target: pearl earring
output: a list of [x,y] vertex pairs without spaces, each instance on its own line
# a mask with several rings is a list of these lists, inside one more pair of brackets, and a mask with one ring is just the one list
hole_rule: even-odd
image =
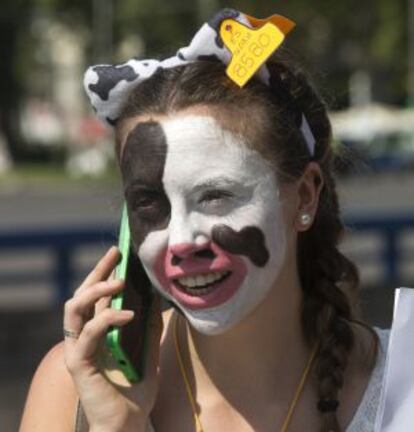
[[309,225],[311,221],[311,216],[307,213],[305,213],[300,216],[300,220],[302,225]]

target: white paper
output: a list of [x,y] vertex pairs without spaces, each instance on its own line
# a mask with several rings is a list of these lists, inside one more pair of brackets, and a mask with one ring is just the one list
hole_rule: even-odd
[[390,337],[382,390],[375,432],[409,432],[414,431],[414,289],[404,288],[396,289],[394,308],[394,314]]

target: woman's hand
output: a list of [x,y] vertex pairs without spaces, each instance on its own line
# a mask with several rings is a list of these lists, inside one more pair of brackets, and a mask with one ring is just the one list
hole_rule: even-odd
[[144,379],[140,383],[126,387],[118,386],[108,380],[99,367],[106,332],[111,325],[123,326],[132,319],[134,312],[123,310],[119,311],[109,308],[110,297],[123,289],[124,283],[119,280],[107,280],[118,262],[120,255],[117,247],[112,247],[100,261],[75,292],[73,297],[65,303],[64,329],[73,333],[65,338],[64,349],[65,362],[75,384],[92,432],[145,431],[148,418],[154,404],[158,387],[159,346],[162,329],[162,324],[158,298],[154,300],[150,317],[150,339]]

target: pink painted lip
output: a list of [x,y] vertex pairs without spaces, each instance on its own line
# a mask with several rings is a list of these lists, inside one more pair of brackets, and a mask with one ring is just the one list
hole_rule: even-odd
[[[186,308],[194,310],[209,308],[221,305],[230,299],[238,289],[246,276],[247,269],[243,260],[240,256],[231,254],[223,250],[212,241],[207,244],[203,245],[203,249],[208,248],[215,253],[215,258],[202,258],[190,253],[178,265],[172,266],[171,261],[173,254],[170,248],[160,254],[155,264],[155,273],[163,289],[183,306]],[[229,270],[230,274],[222,282],[212,285],[212,290],[205,294],[195,295],[186,293],[175,280],[179,278],[204,274],[212,272],[220,272]],[[194,250],[201,248],[195,246],[186,244],[177,246],[180,247],[190,249],[191,246]]]

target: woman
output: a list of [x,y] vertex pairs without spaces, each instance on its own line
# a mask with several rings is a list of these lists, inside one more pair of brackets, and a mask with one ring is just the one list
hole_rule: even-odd
[[[76,412],[85,414],[91,431],[232,431],[328,431],[373,432],[388,333],[374,330],[356,320],[357,270],[336,248],[343,231],[332,172],[331,130],[326,109],[304,75],[275,56],[241,89],[225,75],[226,63],[220,56],[224,49],[215,38],[216,52],[207,58],[199,31],[191,45],[163,63],[152,61],[140,62],[131,75],[130,64],[95,67],[96,79],[87,79],[87,87],[98,114],[115,126],[116,148],[125,194],[134,248],[148,276],[158,292],[176,307],[163,314],[163,331],[157,301],[151,315],[151,338],[144,381],[128,388],[114,385],[104,376],[99,363],[102,340],[109,326],[127,324],[134,312],[108,310],[108,297],[122,290],[122,282],[108,279],[120,256],[116,248],[111,248],[65,306],[65,341],[46,356],[34,377],[22,421],[21,432],[37,430],[74,431]],[[226,9],[201,29],[219,36],[218,28],[226,17],[246,23],[246,16]],[[151,66],[152,73],[141,73]]]

